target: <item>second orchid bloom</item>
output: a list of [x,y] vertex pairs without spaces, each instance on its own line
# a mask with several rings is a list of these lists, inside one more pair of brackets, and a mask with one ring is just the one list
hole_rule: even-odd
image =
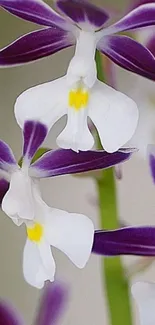
[[40,288],[44,286],[44,281],[48,280],[53,281],[55,272],[55,265],[50,246],[54,246],[64,252],[77,267],[83,268],[87,262],[91,253],[94,239],[94,227],[92,221],[86,215],[71,213],[49,207],[42,199],[39,186],[39,180],[43,178],[66,174],[76,173],[96,169],[106,168],[116,164],[130,157],[130,152],[125,149],[119,152],[113,154],[109,154],[104,151],[90,151],[77,154],[70,150],[51,150],[44,154],[35,162],[31,164],[32,159],[47,135],[47,127],[39,122],[28,121],[24,124],[23,135],[24,140],[23,147],[23,155],[22,167],[19,167],[9,146],[4,142],[0,140],[0,171],[1,177],[0,188],[2,203],[2,209],[11,219],[18,226],[25,223],[27,237],[23,257],[23,270],[26,281],[33,286]]

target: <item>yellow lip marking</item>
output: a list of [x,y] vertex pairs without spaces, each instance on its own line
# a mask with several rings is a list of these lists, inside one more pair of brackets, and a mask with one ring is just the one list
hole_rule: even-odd
[[78,111],[82,108],[83,108],[87,107],[89,99],[89,93],[85,90],[81,89],[83,88],[78,88],[75,90],[71,90],[69,93],[69,106],[73,108],[77,111]]
[[30,240],[35,242],[39,242],[41,240],[43,233],[43,229],[42,225],[38,224],[40,223],[35,223],[34,227],[32,228],[28,228],[27,226],[27,235]]

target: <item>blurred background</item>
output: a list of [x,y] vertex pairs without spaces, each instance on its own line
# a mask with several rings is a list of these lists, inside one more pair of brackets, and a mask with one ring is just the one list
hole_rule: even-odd
[[[64,50],[50,57],[31,64],[19,67],[0,70],[0,137],[10,145],[15,153],[18,159],[21,153],[21,132],[15,120],[13,110],[14,103],[17,96],[26,89],[34,85],[51,80],[63,75],[66,71],[69,61],[73,54],[74,48]],[[101,277],[101,258],[96,256],[92,255],[85,269],[81,270],[76,269],[65,256],[55,249],[54,253],[57,265],[57,271],[56,278],[60,278],[68,282],[71,290],[71,300],[64,318],[62,321],[62,325],[82,325],[107,324],[106,301],[104,297],[104,287]],[[1,211],[0,216],[0,297],[11,301],[15,306],[23,315],[25,320],[25,324],[32,324],[33,318],[38,300],[40,295],[40,291],[31,287],[24,281],[22,271],[22,256],[26,235],[24,227],[18,229]],[[150,224],[155,225],[155,188],[150,177],[149,170],[146,159],[136,154],[131,160],[123,165],[123,180],[117,181],[118,193],[118,201],[120,217],[123,224],[130,225],[141,225]],[[70,176],[64,176],[47,180],[42,182],[42,187],[43,195],[49,205],[70,211],[85,214],[92,218],[96,228],[100,227],[99,223],[96,188],[93,180],[86,178],[78,178]],[[0,9],[0,46],[2,47],[6,45],[17,37],[39,27],[14,17]],[[94,0],[94,4],[110,8],[111,13],[117,17],[123,14],[131,4],[129,1],[121,0],[116,1]],[[133,84],[135,76],[117,67],[118,88],[126,93],[130,94],[130,88]],[[137,279],[143,279],[155,281],[155,261],[150,268],[145,272],[137,275],[131,279],[131,283]],[[64,124],[64,120],[61,120],[54,128],[50,135],[46,144],[55,149],[55,138]],[[124,258],[124,262],[128,268],[137,258]],[[136,324],[140,323],[134,305]],[[48,0],[48,4],[52,5],[52,0]]]

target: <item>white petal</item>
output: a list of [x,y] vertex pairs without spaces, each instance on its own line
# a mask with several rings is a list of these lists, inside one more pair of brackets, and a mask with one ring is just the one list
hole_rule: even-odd
[[139,149],[137,153],[141,156],[141,158],[147,159],[147,150],[148,144],[154,143],[155,127],[155,112],[154,107],[148,100],[144,99],[139,105],[140,109],[139,114],[139,119],[137,127],[135,133],[127,145],[138,148]]
[[68,115],[67,124],[62,133],[58,136],[57,141],[58,146],[65,149],[71,149],[77,152],[80,151],[78,150],[85,151],[89,150],[93,147],[94,143],[94,140],[88,128],[87,117],[87,108],[82,108],[78,111],[77,111],[73,108],[69,108],[68,111]]
[[32,193],[32,184],[31,179],[30,177],[23,174],[21,170],[17,170],[19,171],[13,173],[11,177],[10,185],[9,189],[3,199],[2,204],[2,210],[11,218],[15,218],[13,219],[19,218],[31,220],[34,218],[34,205]]
[[66,113],[67,106],[66,108],[68,90],[67,89],[66,77],[62,77],[53,81],[39,85],[35,87],[29,89],[22,93],[17,99],[15,106],[15,116],[19,125],[23,127],[25,120],[38,120],[46,124],[49,128],[62,116]]
[[68,213],[64,211],[55,209],[50,209],[49,214],[46,219],[45,230],[45,236],[51,245],[52,245],[64,252],[77,267],[83,268],[87,262],[90,256],[93,243],[94,233],[94,227],[92,221],[87,217],[83,215],[79,214],[72,213]]
[[[30,285],[36,287],[40,289],[44,286],[44,282],[47,280],[53,281],[54,279],[54,274],[55,273],[48,274],[49,269],[45,268],[45,266],[42,261],[42,257],[40,254],[40,249],[36,243],[31,241],[27,239],[26,244],[24,249],[23,260],[23,271],[25,279]],[[53,267],[54,272],[55,272],[55,264],[52,255],[52,253],[49,257],[48,254],[45,250],[45,255],[47,259],[49,258],[51,259],[51,263]]]
[[155,285],[154,283],[140,282],[136,282],[132,287],[132,293],[136,301],[138,306],[140,319],[141,325],[154,325],[155,323]]
[[11,218],[15,225],[17,226],[21,226],[24,222],[24,220],[17,217],[12,217],[14,218]]
[[54,260],[52,254],[50,246],[48,242],[44,240],[43,239],[39,245],[39,250],[42,261],[43,266],[45,271],[48,278],[46,278],[52,282],[54,281],[55,269],[56,269]]
[[103,148],[108,152],[114,152],[123,146],[126,142],[130,140],[134,133],[136,129],[138,121],[138,110],[137,106],[134,101],[125,95],[119,92],[99,81],[98,80],[92,89],[92,91],[89,106],[89,115],[96,127],[98,131]]
[[139,119],[136,131],[134,135],[127,145],[132,146],[133,146],[139,149],[137,154],[139,154],[142,158],[147,159],[147,148],[148,144],[153,143],[154,143],[155,129],[155,101],[154,82],[151,81],[146,79],[139,76],[135,76],[131,86],[128,90],[128,94],[131,95],[138,105],[139,109]]

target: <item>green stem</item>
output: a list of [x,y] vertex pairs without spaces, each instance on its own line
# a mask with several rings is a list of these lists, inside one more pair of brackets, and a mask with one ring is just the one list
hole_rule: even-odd
[[[124,273],[124,268],[120,257],[112,257],[108,258],[103,258],[103,275],[107,297],[109,317],[111,325],[132,325],[132,319],[130,301],[128,281],[127,280]],[[104,229],[115,229],[119,227],[119,220],[117,214],[117,205],[114,172],[112,168],[110,168],[103,172],[100,180],[97,180],[97,184],[99,197],[101,227]]]
[[[128,282],[125,276],[123,264],[121,259],[118,255],[118,257],[111,257],[103,259],[103,278],[104,280],[107,298],[110,323],[112,325],[132,325],[132,315],[130,302],[129,287]],[[96,180],[97,184],[99,198],[100,216],[100,222],[102,229],[115,229],[119,227],[119,221],[117,205],[117,200],[115,178],[113,167],[108,169],[103,171],[100,178]],[[101,81],[106,79],[103,77],[101,60],[99,55],[97,52],[96,59],[98,71],[98,77]],[[97,145],[99,149],[101,149],[101,145],[97,139]]]

